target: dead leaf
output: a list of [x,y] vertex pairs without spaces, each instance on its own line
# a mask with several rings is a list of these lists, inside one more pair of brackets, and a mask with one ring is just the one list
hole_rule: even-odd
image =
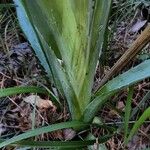
[[142,27],[144,27],[145,24],[146,26],[147,20],[142,20],[144,21],[140,20],[136,22],[131,29],[131,32],[136,33],[134,32],[138,32]]
[[119,101],[117,105],[117,109],[122,110],[125,108],[124,102],[123,101]]
[[70,140],[74,138],[76,134],[76,132],[72,129],[64,129],[63,131],[64,139],[66,140]]
[[56,108],[50,100],[45,100],[40,98],[39,96],[35,95],[32,95],[28,96],[22,99],[27,103],[30,103],[31,105],[35,105],[39,108],[43,109],[44,107],[46,109],[51,108],[55,110],[56,110]]

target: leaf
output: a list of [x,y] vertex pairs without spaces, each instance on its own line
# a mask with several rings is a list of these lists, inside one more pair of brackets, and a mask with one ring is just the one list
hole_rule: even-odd
[[56,108],[52,103],[50,100],[45,100],[36,95],[32,95],[28,96],[22,99],[27,103],[30,103],[31,105],[35,105],[40,108],[42,109],[42,108],[46,109],[51,108],[55,110],[56,110]]
[[47,91],[46,89],[34,86],[23,86],[25,87],[21,86],[23,87],[19,86],[21,87],[13,87],[4,89],[0,89],[0,98],[3,97],[10,96],[18,94],[29,93],[33,93],[46,94],[50,96],[52,101],[58,106],[60,106],[60,103],[57,97],[49,90]]
[[63,134],[65,141],[70,140],[74,138],[76,134],[76,131],[72,129],[64,129],[63,132]]
[[90,14],[94,17],[91,18],[91,27],[89,33],[89,44],[87,48],[87,55],[89,52],[89,56],[87,58],[88,63],[87,64],[87,69],[86,74],[81,91],[79,96],[80,98],[80,102],[82,99],[83,103],[82,105],[81,105],[83,109],[82,111],[84,111],[85,107],[89,104],[91,97],[91,91],[93,87],[93,80],[95,73],[96,67],[98,60],[101,55],[102,51],[102,47],[104,40],[104,36],[106,28],[107,30],[107,25],[110,9],[111,11],[111,6],[112,0],[104,0],[106,1],[100,0],[96,0],[94,4],[93,5],[89,3],[89,11],[92,11],[92,8],[90,7],[94,7],[96,9]]
[[147,60],[137,66],[118,76],[113,79],[107,83],[93,95],[92,101],[87,107],[85,110],[84,114],[83,119],[85,122],[88,122],[92,120],[96,113],[108,99],[119,91],[142,80],[146,78],[150,77],[150,60]]
[[[41,33],[40,31],[41,28],[38,28],[38,24],[35,22],[38,20],[32,18],[33,16],[30,15],[36,14],[34,15],[40,14],[37,11],[41,11],[39,10],[43,8],[39,8],[38,3],[42,2],[41,7],[43,4],[43,2],[47,4],[47,0],[42,1],[38,1],[32,2],[34,1],[18,0],[14,0],[15,4],[18,5],[17,10],[19,20],[24,31],[36,53],[39,58],[40,61],[43,62],[42,64],[45,69],[49,75],[51,77],[52,77],[55,84],[55,85],[59,91],[67,100],[71,114],[73,119],[78,119],[81,114],[79,105],[73,88],[71,84],[70,83],[69,79],[66,74],[66,73],[59,63],[57,58],[54,52],[50,46],[48,44],[44,33],[47,33],[49,29],[48,29],[44,32]],[[35,35],[35,40],[31,35],[32,32],[34,33],[33,35]],[[33,4],[35,9],[34,9],[30,8]],[[52,27],[56,28],[56,26],[52,25]],[[39,20],[40,18],[40,15],[38,17]],[[41,16],[42,18],[41,19],[43,19],[43,15]],[[53,18],[49,18],[48,20],[51,19]],[[50,5],[46,5],[46,7],[48,6]],[[32,31],[33,32],[29,31],[32,30]],[[39,47],[37,47],[38,44]],[[43,65],[47,64],[46,65],[46,66]],[[43,26],[41,26],[42,27],[43,29]],[[60,42],[63,43],[65,42]]]
[[[22,28],[43,66],[55,84],[60,93],[66,98],[68,103],[72,118],[76,120],[80,118],[86,106],[90,100],[93,82],[97,61],[100,53],[104,38],[105,29],[106,29],[109,12],[111,4],[111,0],[94,0],[84,0],[80,1],[74,0],[68,0],[64,1],[60,0],[40,0],[36,1],[22,0],[14,0],[15,4],[18,6],[17,9],[18,18]],[[63,65],[61,66],[57,59],[61,59]]]
[[33,86],[23,86],[25,87],[21,86],[19,87],[13,87],[4,89],[0,89],[0,97],[12,96],[13,95],[24,93],[35,93],[48,94],[47,90],[46,90],[43,88],[41,88]]
[[26,12],[25,9],[23,5],[23,1],[21,0],[14,0],[15,4],[16,6],[17,4],[16,11],[17,9],[17,14],[19,21],[20,24],[23,29],[24,32],[30,42],[32,47],[37,50],[35,51],[38,56],[40,56],[40,61],[42,65],[48,74],[49,78],[51,77],[51,71],[50,69],[46,58],[45,55],[42,50],[42,45],[40,43],[35,31],[29,18],[27,14],[26,16]]
[[72,85],[70,84],[69,79],[68,79],[66,74],[63,69],[60,65],[55,55],[51,50],[50,47],[49,48],[46,42],[45,42],[41,34],[39,32],[39,36],[40,40],[44,46],[44,50],[46,51],[48,59],[50,63],[48,64],[52,64],[50,66],[52,72],[52,76],[56,86],[59,91],[61,91],[62,95],[65,96],[66,99],[68,103],[70,112],[73,119],[78,120],[81,115],[81,113],[79,103],[77,99],[77,97],[74,90],[73,89]]
[[134,88],[133,87],[129,87],[128,96],[127,95],[127,100],[125,108],[125,112],[124,123],[124,141],[126,142],[127,139],[129,126],[128,127],[129,123],[130,115],[131,111],[131,107],[132,99],[134,91]]
[[132,136],[137,132],[140,127],[144,122],[146,120],[150,117],[150,107],[148,107],[140,117],[135,123],[132,129],[131,130],[126,142],[126,145],[129,141],[130,139],[131,141]]
[[139,20],[141,21],[136,22],[136,25],[135,23],[131,29],[131,32],[135,33],[133,32],[138,32],[141,28],[145,26],[147,22],[147,20],[142,20],[144,21]]
[[19,141],[32,137],[42,134],[54,131],[61,129],[75,127],[73,128],[78,127],[85,127],[89,126],[89,124],[81,122],[75,121],[69,121],[71,122],[67,122],[59,123],[55,124],[44,127],[39,128],[29,131],[27,131],[27,132],[16,136],[1,143],[0,144],[0,148],[1,148],[8,145],[19,142]]
[[[52,148],[82,148],[89,145],[93,145],[95,143],[96,139],[91,139],[93,140],[76,141],[30,141],[28,140],[20,141],[16,143],[11,144],[11,145],[16,146],[24,147],[24,146],[28,147],[27,146],[31,147]],[[98,140],[100,144],[105,142],[113,136],[109,136],[105,135],[107,136],[100,137]],[[6,140],[0,139],[0,142],[4,142]]]

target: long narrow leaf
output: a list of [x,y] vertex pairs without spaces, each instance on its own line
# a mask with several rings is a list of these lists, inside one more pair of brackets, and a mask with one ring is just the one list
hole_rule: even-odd
[[42,46],[40,45],[39,40],[34,29],[28,16],[26,13],[25,9],[23,5],[23,1],[21,0],[16,0],[14,1],[17,7],[16,7],[18,19],[20,20],[20,24],[22,27],[25,34],[28,38],[29,42],[30,40],[31,46],[35,49],[37,50],[35,51],[38,56],[40,56],[40,61],[42,65],[48,74],[50,78],[51,74],[51,71],[48,65],[48,64],[47,60],[48,61],[45,56],[45,55],[42,50]]
[[132,129],[131,130],[129,135],[126,141],[126,145],[129,141],[130,139],[131,141],[132,136],[137,132],[140,127],[144,122],[145,121],[150,117],[150,107],[148,107],[141,116],[135,123]]
[[146,60],[146,61],[133,68],[126,72],[118,76],[112,80],[110,81],[106,84],[99,90],[98,91],[93,97],[92,101],[87,107],[85,110],[83,118],[84,118],[84,121],[91,121],[94,116],[96,113],[109,98],[122,89],[123,89],[140,81],[146,78],[150,77],[150,60]]
[[133,96],[134,88],[133,87],[129,87],[129,92],[128,93],[127,100],[125,108],[125,112],[124,125],[124,140],[126,143],[128,132],[128,128],[130,116],[131,110],[132,96]]
[[[59,91],[67,100],[71,114],[72,118],[77,120],[81,115],[80,110],[80,108],[75,94],[71,84],[70,85],[70,81],[68,81],[68,79],[64,70],[64,68],[62,68],[54,52],[47,42],[48,42],[46,38],[45,34],[51,31],[41,31],[39,26],[36,21],[40,18],[40,16],[33,18],[35,14],[35,16],[39,13],[36,11],[40,11],[39,5],[37,5],[41,2],[41,6],[48,2],[47,0],[41,1],[37,1],[33,2],[34,1],[20,0],[14,0],[15,4],[18,5],[17,10],[18,15],[20,23],[24,31],[36,53],[40,61],[43,62],[42,64],[52,78],[56,86]],[[32,35],[34,35],[32,38],[31,34],[31,30],[34,34]],[[32,6],[32,4],[35,9],[29,7]],[[52,28],[54,26],[53,24]],[[36,9],[39,8],[38,10]],[[43,30],[43,25],[42,28]],[[45,65],[46,63],[46,67]],[[48,67],[48,71],[47,69]]]
[[[27,140],[21,141],[11,144],[12,146],[27,147],[34,147],[49,148],[70,148],[68,147],[73,148],[81,148],[85,146],[91,145],[95,145],[94,144],[96,141],[96,139],[92,139],[94,140],[77,141],[31,141]],[[99,143],[100,144],[105,142],[111,138],[113,136],[111,135],[107,135],[102,137],[101,137],[98,139]],[[0,139],[0,143],[5,141],[6,140]]]
[[48,90],[48,92],[46,89],[34,86],[22,86],[18,87],[13,87],[4,89],[0,89],[0,98],[3,97],[10,96],[18,94],[29,93],[33,93],[46,94],[50,96],[52,101],[58,106],[60,105],[60,103],[58,99],[53,93]]
[[32,137],[45,133],[46,133],[54,131],[61,129],[75,127],[73,128],[78,127],[86,127],[90,125],[82,122],[73,121],[71,122],[67,122],[55,124],[44,127],[39,128],[29,131],[27,131],[27,132],[14,137],[1,143],[0,144],[0,148],[4,147],[5,146],[9,145],[13,143],[15,143],[22,140]]
[[91,92],[93,85],[93,80],[95,72],[98,59],[101,55],[103,42],[104,40],[104,34],[107,27],[107,23],[109,14],[111,8],[111,4],[112,0],[95,0],[95,2],[94,6],[93,5],[89,3],[89,10],[90,8],[90,7],[94,7],[96,9],[93,11],[93,18],[92,16],[91,26],[88,37],[89,41],[89,47],[86,48],[90,50],[86,52],[88,53],[86,54],[90,53],[89,54],[86,61],[87,61],[87,69],[82,89],[81,89],[79,97],[83,102],[82,107],[84,111],[84,109],[90,101],[91,96]]
[[25,93],[37,93],[44,94],[48,94],[48,91],[43,88],[38,87],[34,86],[21,86],[19,87],[13,87],[4,89],[0,89],[0,97],[12,96],[13,95]]

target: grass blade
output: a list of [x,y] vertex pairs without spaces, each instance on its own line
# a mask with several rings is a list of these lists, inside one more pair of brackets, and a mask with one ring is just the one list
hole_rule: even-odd
[[148,107],[141,116],[135,123],[132,129],[131,130],[129,135],[126,141],[126,145],[129,141],[130,139],[131,141],[132,136],[137,132],[140,127],[144,122],[146,120],[150,117],[150,107]]
[[81,122],[75,121],[70,121],[72,122],[67,122],[55,124],[44,127],[39,128],[29,131],[27,131],[27,132],[14,137],[5,141],[1,143],[0,144],[0,148],[4,147],[5,146],[9,145],[13,143],[16,143],[22,140],[32,137],[42,134],[54,131],[61,129],[68,128],[85,127],[89,126],[89,124]]
[[125,112],[124,125],[124,131],[125,129],[124,134],[124,138],[125,144],[127,140],[128,130],[129,125],[128,127],[129,123],[130,116],[131,110],[131,104],[133,95],[134,89],[133,87],[129,87],[129,92],[128,93],[127,100],[125,108]]

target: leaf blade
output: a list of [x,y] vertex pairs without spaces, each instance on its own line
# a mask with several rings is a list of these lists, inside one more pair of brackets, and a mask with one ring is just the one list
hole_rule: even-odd
[[124,140],[126,144],[128,132],[129,123],[131,110],[131,106],[132,100],[134,89],[133,87],[129,87],[129,89],[126,103],[125,110],[124,125]]
[[0,98],[3,97],[10,96],[18,94],[33,93],[46,94],[50,96],[52,101],[59,107],[60,107],[60,103],[58,98],[49,90],[44,89],[44,88],[33,86],[21,86],[17,87],[13,87],[4,89],[0,89]]
[[[89,122],[87,121],[91,121],[95,114],[102,106],[108,99],[108,98],[112,96],[116,93],[122,89],[123,89],[140,81],[146,78],[150,77],[150,60],[147,60],[142,63],[126,72],[116,77],[107,83],[100,89],[99,89],[93,97],[91,102],[87,107],[85,110],[83,117],[84,119],[82,120]],[[136,73],[136,77],[135,75]]]
[[150,117],[150,107],[148,107],[140,117],[135,123],[133,126],[133,127],[130,132],[130,133],[126,141],[126,145],[129,141],[130,139],[131,141],[132,136],[137,132],[140,127],[144,122],[146,120]]
[[0,144],[0,148],[2,148],[3,147],[19,141],[32,137],[45,133],[55,131],[61,129],[75,127],[85,127],[89,126],[89,124],[77,121],[71,121],[69,122],[59,123],[51,125],[44,127],[38,128],[27,132],[11,138],[12,139],[9,139],[1,143]]
[[[32,141],[26,140],[18,142],[12,144],[12,146],[18,146],[25,147],[23,146],[31,147],[52,148],[81,148],[85,146],[92,145],[95,143],[96,139],[92,139],[94,140],[77,141]],[[107,135],[98,139],[99,143],[103,143],[105,142],[112,137],[111,135]],[[4,142],[6,140],[0,139],[0,142]]]

